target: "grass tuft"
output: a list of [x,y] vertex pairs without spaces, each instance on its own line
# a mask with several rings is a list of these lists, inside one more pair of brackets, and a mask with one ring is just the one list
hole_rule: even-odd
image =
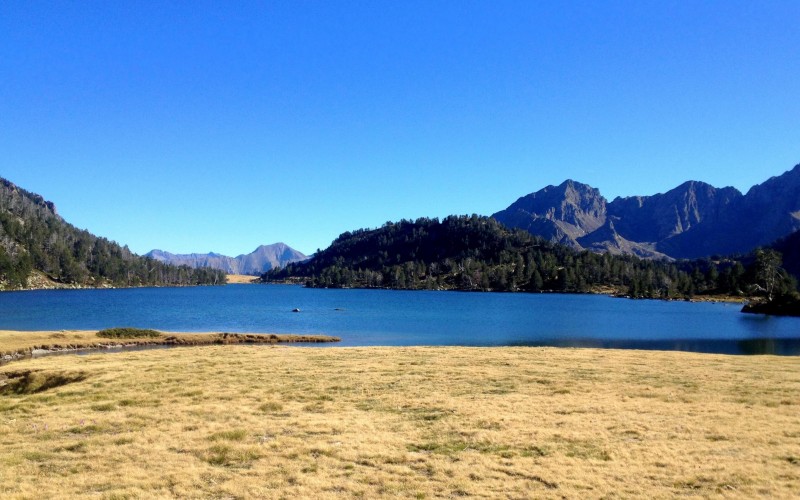
[[58,448],[54,451],[66,451],[76,453],[85,453],[87,450],[87,444],[83,441],[77,441],[79,442],[74,442]]
[[116,405],[112,403],[103,403],[95,405],[94,404],[91,408],[95,411],[102,412],[106,412],[113,411],[117,409]]
[[231,430],[221,431],[213,434],[209,436],[209,440],[214,441],[243,441],[247,436],[247,431],[243,429],[233,429]]
[[261,458],[261,454],[257,449],[251,448],[243,448],[235,447],[225,444],[215,444],[203,452],[199,453],[199,458],[213,466],[232,467],[248,467],[255,461]]
[[259,410],[265,413],[274,413],[279,412],[283,410],[283,405],[278,402],[270,401],[264,403],[259,406]]

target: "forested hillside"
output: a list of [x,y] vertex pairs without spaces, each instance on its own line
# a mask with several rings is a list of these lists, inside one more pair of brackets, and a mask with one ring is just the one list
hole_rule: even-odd
[[224,272],[208,269],[192,269],[186,266],[171,266],[138,256],[114,242],[93,235],[87,231],[78,229],[63,220],[57,213],[53,203],[46,201],[40,196],[20,188],[0,177],[0,289],[28,288],[30,279],[39,271],[54,282],[84,286],[123,286],[221,284],[225,282]]
[[[759,261],[752,257],[748,265],[732,259],[672,262],[639,259],[629,255],[618,256],[577,250],[530,235],[527,231],[509,229],[494,219],[472,215],[447,217],[443,220],[425,218],[386,224],[378,229],[347,232],[338,237],[332,244],[309,261],[295,264],[263,274],[262,281],[302,280],[311,287],[371,287],[405,289],[448,289],[463,290],[584,292],[604,290],[637,297],[690,297],[696,294],[748,294],[757,289]],[[793,285],[786,273],[778,269],[775,282],[780,289],[793,290]]]

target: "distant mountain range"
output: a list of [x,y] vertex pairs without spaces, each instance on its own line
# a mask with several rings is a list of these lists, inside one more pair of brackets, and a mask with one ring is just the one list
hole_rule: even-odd
[[205,267],[222,270],[229,274],[259,275],[274,268],[284,267],[288,264],[307,260],[307,256],[283,243],[276,243],[269,245],[261,245],[249,254],[243,254],[236,257],[231,257],[211,252],[203,254],[194,253],[188,254],[174,254],[156,249],[149,252],[144,256],[158,261],[174,265],[186,265],[193,268],[201,268]]
[[619,197],[609,202],[595,188],[569,179],[558,186],[549,186],[520,198],[506,209],[494,214],[493,218],[510,227],[523,229],[533,234],[579,250],[584,249],[615,254],[632,254],[647,258],[700,258],[715,255],[744,254],[759,246],[768,245],[800,229],[800,164],[793,169],[753,187],[745,195],[733,187],[717,188],[703,182],[689,181],[665,193],[648,196]]

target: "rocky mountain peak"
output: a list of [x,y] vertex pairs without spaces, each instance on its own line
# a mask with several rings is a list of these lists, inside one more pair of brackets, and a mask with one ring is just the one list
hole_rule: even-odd
[[550,239],[577,248],[581,246],[575,240],[603,226],[606,218],[606,201],[597,189],[585,184],[571,180],[567,180],[558,186],[548,186],[536,192],[520,198],[505,210],[492,215],[495,219],[509,226],[522,228]]

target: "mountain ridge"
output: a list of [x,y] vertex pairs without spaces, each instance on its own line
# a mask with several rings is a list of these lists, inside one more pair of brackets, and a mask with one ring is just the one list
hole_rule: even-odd
[[253,252],[232,257],[213,252],[205,253],[175,254],[162,250],[156,249],[149,251],[145,256],[161,262],[169,263],[175,265],[186,265],[193,268],[200,268],[207,267],[224,271],[228,274],[236,274],[259,275],[277,267],[284,267],[288,264],[307,260],[307,256],[282,242],[278,242],[268,245],[260,245]]
[[509,227],[522,229],[555,242],[565,244],[577,250],[607,251],[616,254],[630,254],[648,258],[699,258],[715,255],[746,253],[759,246],[767,245],[800,229],[800,163],[793,168],[752,187],[744,194],[732,186],[718,188],[701,181],[687,181],[668,191],[647,196],[619,196],[609,202],[596,188],[570,179],[558,186],[548,186],[520,198],[505,209],[491,216]]

